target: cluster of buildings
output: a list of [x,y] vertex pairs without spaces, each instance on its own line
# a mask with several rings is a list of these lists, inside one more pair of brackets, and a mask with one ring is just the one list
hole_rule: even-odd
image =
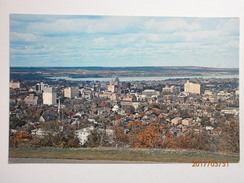
[[[16,100],[24,100],[25,103],[29,105],[42,105],[40,104],[49,105],[57,105],[57,98],[56,89],[53,87],[47,85],[42,82],[41,82],[39,83],[38,83],[34,86],[28,90],[29,91],[25,93],[24,98],[19,98]],[[15,89],[21,89],[20,84],[20,82],[15,82],[11,81],[10,84],[10,88]]]
[[[47,106],[53,109],[58,113],[68,109],[72,111],[71,115],[60,117],[62,115],[57,115],[59,119],[70,123],[71,125],[78,124],[77,135],[80,140],[81,145],[85,144],[88,136],[95,127],[103,130],[98,119],[103,118],[110,118],[110,124],[105,132],[111,136],[113,134],[112,127],[116,124],[128,131],[127,124],[132,121],[141,121],[143,125],[147,125],[156,120],[168,125],[169,131],[173,131],[174,134],[178,136],[191,129],[195,131],[205,130],[217,135],[219,131],[217,122],[218,116],[225,116],[230,115],[234,118],[238,118],[239,110],[239,98],[238,79],[233,79],[219,80],[215,79],[187,81],[189,80],[161,81],[141,81],[121,82],[117,77],[109,82],[80,82],[69,84],[65,83],[58,84],[46,84],[43,82],[38,82],[33,85],[27,85],[23,89],[20,82],[10,82],[10,105],[15,106],[22,102],[30,106],[38,106],[41,110],[43,106]],[[16,115],[17,109],[13,107],[11,113]],[[45,117],[41,116],[42,121],[49,121]],[[114,118],[115,115],[119,115],[119,118]],[[226,85],[234,86],[226,88]],[[59,108],[62,104],[63,109]],[[163,137],[166,132],[164,131]]]

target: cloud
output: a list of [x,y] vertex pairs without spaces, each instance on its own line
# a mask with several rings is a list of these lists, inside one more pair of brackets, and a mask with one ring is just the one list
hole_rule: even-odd
[[95,46],[103,46],[108,42],[104,39],[106,38],[101,37],[93,39],[93,42]]
[[144,26],[146,30],[154,31],[159,32],[173,32],[181,30],[181,31],[184,30],[192,31],[200,29],[200,24],[196,23],[188,23],[187,21],[180,18],[170,18],[166,19],[156,20],[152,18],[151,19],[145,22]]
[[54,20],[50,22],[34,22],[28,25],[27,29],[32,32],[34,32],[40,34],[58,34],[79,33],[117,33],[123,31],[133,31],[138,28],[138,24],[140,23],[141,18],[119,17],[106,16],[97,19],[89,18],[86,17],[78,19],[77,18],[71,19],[62,19],[64,18]]
[[30,31],[41,34],[45,34],[80,33],[118,33],[125,32],[129,33],[142,32],[172,32],[180,30],[183,31],[183,30],[194,31],[200,29],[201,25],[197,22],[189,22],[181,18],[159,18],[137,17],[125,17],[109,16],[105,16],[95,19],[86,17],[78,19],[76,18],[65,19],[61,17],[60,19],[53,19],[52,21],[42,22],[34,22],[28,25],[27,29]]
[[27,60],[32,64],[39,64],[37,60],[40,60],[48,65],[50,61],[56,61],[52,64],[57,64],[59,61],[64,65],[76,64],[81,66],[85,64],[91,65],[106,64],[112,63],[117,66],[121,65],[141,63],[148,65],[178,64],[182,65],[195,62],[195,66],[206,59],[210,65],[214,62],[227,65],[228,60],[234,63],[238,63],[239,37],[239,20],[234,18],[175,18],[153,17],[131,17],[99,16],[95,17],[87,16],[43,16],[38,16],[35,20],[35,16],[28,18],[25,16],[18,17],[17,15],[11,18],[11,31],[10,35],[11,43],[11,64],[17,64],[28,63]]
[[36,40],[36,36],[32,34],[28,33],[23,33],[11,32],[10,35],[10,40],[13,41],[20,41],[27,42],[34,41]]
[[234,34],[240,35],[239,34],[239,19],[237,18],[232,18],[230,19],[225,19],[221,20],[217,27],[217,28],[223,35]]
[[230,40],[232,41],[227,42],[224,44],[223,45],[224,48],[237,49],[239,48],[239,41],[233,40],[234,41]]

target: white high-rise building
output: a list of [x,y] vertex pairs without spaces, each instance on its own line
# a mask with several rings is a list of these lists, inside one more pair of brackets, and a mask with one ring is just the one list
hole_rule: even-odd
[[114,79],[116,80],[111,80],[109,85],[107,86],[107,90],[113,93],[117,93],[119,91],[120,87],[120,82],[118,78]]
[[57,103],[56,91],[55,88],[49,87],[44,87],[43,90],[43,104],[52,105],[56,105]]
[[64,89],[64,97],[70,98],[74,98],[79,96],[79,87],[68,87]]
[[194,83],[187,81],[184,86],[184,92],[188,93],[197,94],[202,94],[203,92],[203,86],[200,84]]
[[108,85],[107,88],[107,90],[113,93],[117,92],[118,87],[116,86],[118,85]]

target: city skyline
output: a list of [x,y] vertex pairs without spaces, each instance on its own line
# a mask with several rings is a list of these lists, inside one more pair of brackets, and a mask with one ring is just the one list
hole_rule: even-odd
[[188,18],[166,17],[141,17],[119,16],[99,16],[43,15],[36,15],[12,14],[10,17],[10,67],[17,67],[83,67],[87,66],[118,67],[153,66],[197,66],[225,68],[239,68],[239,18]]

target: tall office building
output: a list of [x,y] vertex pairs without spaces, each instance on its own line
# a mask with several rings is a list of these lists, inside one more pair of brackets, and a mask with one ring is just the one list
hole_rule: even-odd
[[111,84],[107,86],[107,90],[113,93],[116,93],[118,90],[118,86],[117,85],[113,85],[113,83],[111,86]]
[[117,76],[114,81],[114,85],[115,85],[119,86],[120,84],[119,78]]
[[43,90],[43,104],[52,105],[56,105],[57,103],[56,91],[55,88],[49,87],[44,87]]
[[110,85],[115,85],[119,86],[120,84],[119,78],[117,77],[113,80],[114,79],[110,80]]
[[70,98],[74,98],[79,96],[79,87],[68,87],[64,89],[64,97]]
[[202,94],[203,92],[203,86],[200,84],[194,83],[187,81],[184,86],[184,92],[194,94]]
[[43,82],[39,82],[41,83],[37,83],[35,87],[36,91],[38,92],[42,92],[44,88],[44,86],[45,86]]
[[111,80],[109,85],[107,86],[107,90],[113,93],[117,93],[119,91],[120,87],[120,82],[118,78],[114,79],[116,80]]

